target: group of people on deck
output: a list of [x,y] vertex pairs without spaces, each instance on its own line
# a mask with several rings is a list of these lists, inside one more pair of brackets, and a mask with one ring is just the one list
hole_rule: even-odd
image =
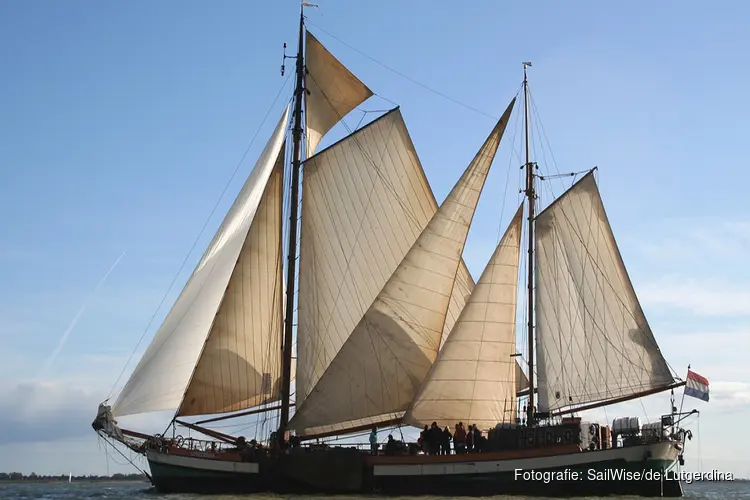
[[[436,421],[429,426],[425,425],[418,440],[418,447],[427,455],[451,455],[451,440],[453,444],[454,454],[462,454],[472,452],[482,452],[485,448],[486,439],[476,425],[469,425],[467,430],[461,421],[456,425],[453,434],[447,426],[442,429],[438,426]],[[377,455],[379,446],[376,427],[373,427],[370,436],[371,454]],[[388,448],[395,448],[395,442],[392,435],[388,435],[389,440],[385,447],[387,456],[394,453]]]
[[428,428],[427,424],[421,432],[418,444],[424,453],[430,455],[447,455],[451,454],[451,441],[453,441],[453,447],[455,454],[460,454],[472,452],[481,452],[484,448],[484,443],[485,439],[481,432],[476,425],[469,425],[466,430],[462,422],[456,424],[453,434],[447,426],[442,429],[434,421]]

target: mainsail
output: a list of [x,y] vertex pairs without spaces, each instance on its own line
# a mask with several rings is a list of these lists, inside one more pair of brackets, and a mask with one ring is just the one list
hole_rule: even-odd
[[[401,114],[398,107],[305,161],[300,244],[299,323],[297,338],[298,370],[296,384],[296,405],[303,403],[387,281],[438,208]],[[452,296],[443,336],[447,336],[474,284],[462,260]]]
[[441,424],[452,427],[460,422],[475,424],[484,430],[502,422],[516,422],[516,332],[515,328],[520,245],[523,203],[517,211],[481,276],[412,405],[404,418],[404,422],[422,427],[436,420]]
[[288,427],[304,434],[311,428],[383,415],[406,410],[422,383],[438,352],[450,300],[468,231],[482,188],[514,104],[515,98],[509,106],[461,178],[386,283],[304,402],[298,408]]
[[650,390],[668,387],[674,379],[649,327],[625,268],[615,240],[592,172],[591,171],[536,217],[536,339],[538,366],[539,411],[550,411],[569,406],[640,394]]
[[287,106],[272,136],[214,238],[113,406],[113,414],[117,416],[180,408],[180,414],[186,415],[232,411],[246,408],[278,398],[277,389],[279,375],[282,301],[281,258],[281,181],[283,169],[285,134],[289,110]]

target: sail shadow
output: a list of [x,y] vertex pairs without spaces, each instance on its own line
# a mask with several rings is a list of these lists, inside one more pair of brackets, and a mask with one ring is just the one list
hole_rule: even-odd
[[181,408],[181,414],[198,414],[231,412],[274,401],[280,387],[279,374],[266,371],[276,367],[269,366],[261,367],[266,369],[261,372],[240,354],[226,348],[213,348],[205,351],[191,381]]

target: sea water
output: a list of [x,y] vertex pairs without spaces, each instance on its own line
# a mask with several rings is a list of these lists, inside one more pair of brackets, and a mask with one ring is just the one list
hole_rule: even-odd
[[[279,500],[286,497],[275,495],[210,496],[186,494],[174,494],[168,495],[156,493],[146,482],[89,482],[81,481],[72,483],[62,482],[34,483],[30,482],[20,483],[0,483],[0,500],[162,500],[235,500],[252,498],[254,500]],[[733,482],[703,482],[684,485],[686,499],[705,500],[750,500],[750,482],[743,481]],[[294,500],[310,500],[318,498],[328,500],[334,499],[339,500],[371,498],[371,497],[344,496],[330,497],[313,497],[293,496]],[[493,497],[498,499],[517,500],[535,500],[534,497]],[[639,497],[616,497],[620,500],[630,499],[634,500]],[[420,497],[424,500],[430,497]],[[443,497],[438,500],[448,500]],[[588,499],[595,500],[595,496]]]

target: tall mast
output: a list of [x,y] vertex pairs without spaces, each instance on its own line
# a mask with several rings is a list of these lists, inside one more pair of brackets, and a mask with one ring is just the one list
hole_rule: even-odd
[[533,248],[534,230],[535,196],[533,165],[530,160],[529,139],[528,85],[527,76],[527,67],[531,66],[531,62],[523,62],[524,80],[523,79],[524,100],[525,147],[526,187],[525,193],[528,200],[528,275],[527,279],[528,289],[528,347],[529,387],[529,400],[527,408],[527,425],[531,427],[534,423],[534,340],[533,322],[534,300],[533,287],[534,267]]
[[278,439],[283,439],[289,420],[292,350],[292,338],[296,265],[299,192],[299,177],[301,158],[302,119],[302,104],[304,69],[303,55],[304,9],[304,3],[300,14],[298,52],[296,58],[296,80],[294,113],[292,166],[291,177],[290,219],[289,232],[289,246],[288,253],[286,302],[282,362],[281,407]]

